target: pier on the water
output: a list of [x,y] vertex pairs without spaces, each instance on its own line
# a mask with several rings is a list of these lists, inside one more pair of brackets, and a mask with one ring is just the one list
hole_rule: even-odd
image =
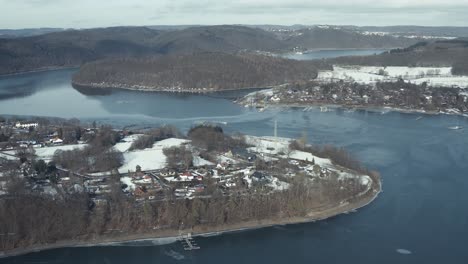
[[194,239],[191,235],[191,233],[186,234],[188,235],[180,235],[180,237],[178,238],[181,242],[184,248],[184,250],[188,251],[193,250],[197,250],[201,248],[195,243]]

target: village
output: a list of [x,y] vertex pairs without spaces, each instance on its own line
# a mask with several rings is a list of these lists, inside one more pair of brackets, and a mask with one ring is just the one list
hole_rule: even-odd
[[465,89],[466,85],[454,85],[449,82],[445,84],[439,80],[450,80],[463,77],[454,77],[449,74],[451,68],[415,68],[399,69],[404,67],[390,67],[386,68],[372,67],[362,67],[358,69],[351,68],[335,67],[335,71],[320,72],[317,79],[306,83],[281,85],[275,88],[252,93],[236,102],[247,107],[253,106],[262,110],[266,107],[277,105],[309,106],[313,105],[324,106],[331,105],[342,106],[346,108],[374,107],[399,109],[413,111],[459,114],[468,113],[468,93]]
[[[98,170],[83,170],[81,165],[75,168],[62,160],[76,152],[78,156],[88,148],[94,135],[101,135],[103,129],[95,126],[82,128],[74,124],[72,130],[69,125],[40,125],[36,122],[11,122],[3,120],[0,124],[2,139],[0,154],[0,197],[10,197],[20,187],[12,185],[12,179],[22,178],[22,182],[29,191],[59,199],[64,196],[76,193],[87,193],[94,206],[105,205],[110,196],[120,193],[134,200],[138,204],[168,200],[185,199],[208,199],[212,197],[237,195],[264,194],[287,190],[296,176],[300,175],[318,184],[324,181],[339,182],[342,190],[351,186],[353,190],[371,186],[372,179],[365,175],[359,175],[333,163],[330,159],[322,158],[305,151],[290,149],[291,140],[277,137],[262,137],[244,136],[229,147],[215,148],[207,152],[202,145],[207,143],[193,135],[186,138],[167,137],[140,149],[133,148],[136,142],[143,139],[148,135],[122,130],[114,130],[110,131],[118,138],[111,148],[117,155],[121,155],[121,162],[116,166]],[[228,142],[227,136],[223,135],[222,142]],[[213,132],[208,125],[197,129],[208,129]]]

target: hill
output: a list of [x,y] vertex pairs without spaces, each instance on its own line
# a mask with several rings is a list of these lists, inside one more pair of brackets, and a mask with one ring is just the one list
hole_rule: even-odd
[[22,38],[0,39],[0,75],[65,67],[77,67],[87,62],[108,58],[127,57],[141,57],[165,54],[187,54],[201,52],[213,52],[236,53],[240,51],[257,51],[278,53],[291,51],[298,46],[302,49],[327,48],[358,48],[405,47],[418,41],[414,39],[398,38],[390,36],[369,36],[331,28],[325,29],[302,29],[302,31],[273,32],[251,27],[223,25],[224,26],[205,26],[185,28],[169,28],[165,30],[157,30],[145,27],[121,27],[80,30],[69,30]]
[[73,85],[78,86],[109,88],[107,87],[153,91],[170,91],[203,92],[246,88],[269,87],[295,81],[306,81],[317,77],[317,63],[309,61],[297,61],[268,56],[248,54],[206,53],[198,53],[187,55],[171,55],[148,58],[109,59],[94,62],[83,65],[73,78]]
[[347,30],[342,28],[325,26],[323,27],[314,27],[301,29],[288,32],[289,31],[280,31],[276,34],[279,34],[290,49],[296,48],[300,50],[317,49],[327,48],[328,49],[361,49],[384,48],[406,47],[417,42],[417,40],[403,37],[396,37],[388,35],[367,35],[351,30]]

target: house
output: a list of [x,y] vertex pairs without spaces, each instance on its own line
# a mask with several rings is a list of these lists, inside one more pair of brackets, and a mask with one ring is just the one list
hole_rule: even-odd
[[236,187],[236,183],[231,181],[227,181],[225,184],[225,187],[229,188]]
[[35,128],[39,126],[39,124],[37,123],[23,123],[23,124],[19,122],[18,121],[15,125],[16,128],[28,129],[32,127],[33,128]]
[[257,171],[255,171],[251,176],[251,178],[258,180],[264,180],[266,179],[266,175],[264,173]]
[[63,140],[57,137],[58,138],[54,138],[50,140],[50,144],[51,143],[55,145],[59,145],[63,144]]
[[234,157],[233,156],[233,152],[230,150],[223,155],[230,158]]
[[251,153],[245,148],[237,147],[232,149],[232,153],[236,156],[240,158],[248,161],[251,162],[255,161],[257,157],[256,154]]
[[194,178],[192,173],[187,171],[187,172],[180,174],[178,178],[176,179],[179,181],[184,182],[188,182],[193,180]]
[[274,102],[279,102],[281,99],[275,95],[276,96],[273,96],[270,100]]
[[146,188],[140,186],[136,188],[133,194],[138,197],[141,197],[146,195]]
[[224,162],[220,163],[218,163],[216,167],[218,169],[222,170],[226,170],[228,167],[230,165]]

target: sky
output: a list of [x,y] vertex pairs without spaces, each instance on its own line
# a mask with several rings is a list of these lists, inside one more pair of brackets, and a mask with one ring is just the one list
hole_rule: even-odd
[[468,0],[341,0],[233,0],[229,1],[217,0],[198,0],[194,1],[184,0],[0,0],[0,28],[9,29],[48,27],[71,28],[85,28],[132,25],[192,25],[237,24],[265,24],[288,25],[298,24],[309,25],[323,24],[342,25],[369,25],[373,26],[396,25],[449,26],[468,26]]

